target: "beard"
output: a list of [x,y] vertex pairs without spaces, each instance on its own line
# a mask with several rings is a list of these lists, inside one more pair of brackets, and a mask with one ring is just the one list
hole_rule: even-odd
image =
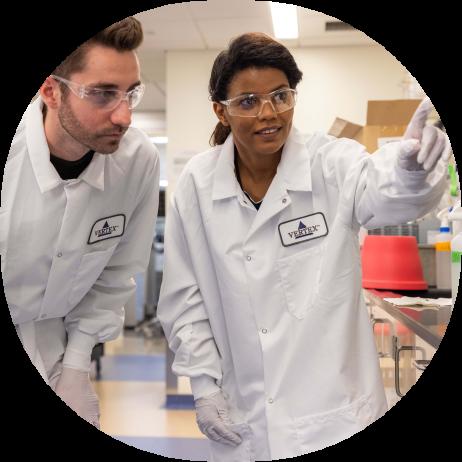
[[[59,109],[58,114],[58,118],[63,129],[70,137],[80,144],[98,153],[105,154],[112,154],[118,149],[120,142],[127,128],[113,125],[110,129],[102,130],[100,132],[92,130],[83,126],[67,102],[64,102]],[[107,136],[115,133],[120,134],[120,136]]]

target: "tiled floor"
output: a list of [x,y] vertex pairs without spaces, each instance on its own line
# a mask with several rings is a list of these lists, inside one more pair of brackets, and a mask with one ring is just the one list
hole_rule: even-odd
[[[137,334],[132,331],[127,331],[118,339],[105,345],[105,351],[101,361],[101,378],[93,382],[100,399],[101,421],[101,431],[127,444],[146,451],[172,458],[195,461],[206,460],[208,451],[207,441],[197,428],[194,411],[190,409],[166,409],[165,364],[166,343],[164,339],[145,339],[142,334]],[[189,383],[179,380],[179,392],[190,393]]]

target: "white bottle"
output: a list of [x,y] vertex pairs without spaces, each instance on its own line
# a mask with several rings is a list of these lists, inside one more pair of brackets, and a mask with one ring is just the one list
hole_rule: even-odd
[[441,225],[436,240],[435,246],[436,252],[435,251],[436,261],[436,284],[438,289],[447,290],[451,289],[451,249],[450,244],[452,237],[448,221],[448,209],[444,209],[436,215],[441,219]]
[[461,266],[462,244],[462,209],[460,201],[458,201],[453,208],[448,217],[452,221],[453,233],[453,237],[451,241],[451,282],[452,298],[453,300],[452,305],[454,306],[456,300],[460,278]]

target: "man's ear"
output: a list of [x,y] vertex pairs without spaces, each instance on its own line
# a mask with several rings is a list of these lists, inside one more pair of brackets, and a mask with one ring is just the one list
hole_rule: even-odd
[[217,102],[213,102],[213,109],[219,120],[224,126],[229,126],[229,123],[226,116],[224,104],[223,106],[222,104]]
[[61,101],[61,92],[59,87],[59,83],[56,80],[49,76],[44,82],[41,86],[39,90],[40,95],[47,107],[54,109],[58,108]]

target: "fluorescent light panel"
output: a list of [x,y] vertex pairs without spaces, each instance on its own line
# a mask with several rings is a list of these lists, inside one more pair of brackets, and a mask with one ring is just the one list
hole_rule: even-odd
[[274,2],[269,2],[273,24],[274,33],[276,38],[281,39],[293,39],[298,38],[298,26],[296,5],[291,5]]

